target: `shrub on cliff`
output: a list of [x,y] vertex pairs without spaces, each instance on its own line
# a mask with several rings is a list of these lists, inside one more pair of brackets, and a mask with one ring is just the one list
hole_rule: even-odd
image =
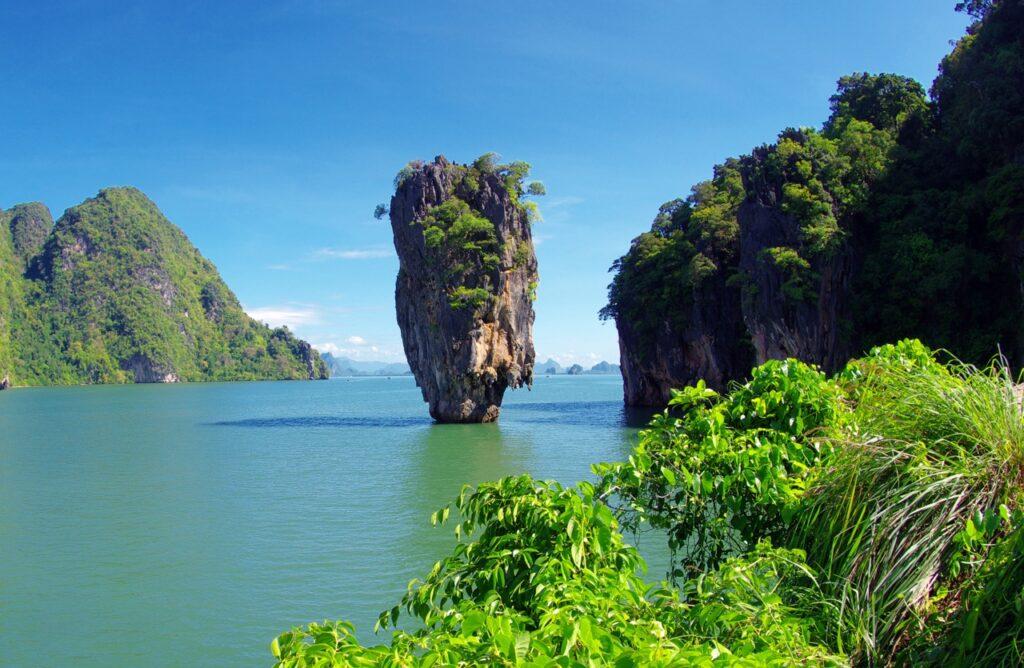
[[[1024,5],[1017,0],[958,3],[977,20],[942,63],[928,99],[921,84],[899,75],[858,73],[841,78],[831,99],[831,115],[820,129],[785,129],[776,142],[715,167],[714,178],[695,187],[690,197],[664,204],[653,224],[610,269],[615,273],[601,317],[616,319],[625,353],[645,383],[664,385],[659,375],[677,359],[693,359],[700,369],[717,366],[728,381],[747,371],[699,348],[702,337],[721,338],[714,324],[732,319],[745,324],[730,349],[751,344],[763,360],[780,354],[797,356],[834,370],[854,351],[905,337],[920,337],[971,362],[982,363],[999,346],[1015,366],[1024,366],[1024,298],[1019,288],[1024,211],[1024,29]],[[696,369],[675,368],[679,381],[691,381]],[[766,332],[783,332],[766,342]],[[645,368],[645,359],[661,360]],[[729,291],[741,289],[742,300]]]
[[[481,156],[469,165],[448,164],[453,176],[452,192],[448,199],[432,208],[417,222],[422,228],[424,242],[431,260],[442,268],[450,305],[454,309],[480,309],[493,297],[497,284],[495,273],[501,269],[502,244],[498,240],[495,224],[470,204],[481,187],[481,179],[496,178],[514,206],[521,210],[531,222],[538,220],[540,215],[535,203],[521,198],[544,195],[546,191],[540,182],[525,183],[531,165],[521,161],[502,164],[498,154],[491,152]],[[514,250],[515,268],[521,267],[532,254],[528,241],[520,241]],[[396,188],[422,165],[419,160],[408,164],[395,178]]]
[[[434,515],[437,523],[458,516],[456,548],[379,621],[382,627],[394,626],[405,610],[421,627],[415,631],[394,630],[391,645],[362,646],[348,624],[328,622],[286,632],[272,646],[281,666],[344,665],[711,665],[779,665],[904,664],[1017,665],[1024,631],[1024,559],[1023,538],[1024,423],[1014,385],[1001,364],[979,369],[954,361],[944,362],[916,340],[875,349],[831,379],[797,360],[771,362],[754,370],[750,381],[722,396],[699,385],[676,393],[673,405],[649,424],[627,462],[595,466],[601,482],[568,488],[520,476],[465,489],[453,506]],[[669,583],[649,588],[639,576],[644,563],[620,532],[639,529],[643,521],[667,531],[678,564]]]

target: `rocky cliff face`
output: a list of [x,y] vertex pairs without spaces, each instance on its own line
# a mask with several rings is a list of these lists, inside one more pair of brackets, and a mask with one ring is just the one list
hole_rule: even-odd
[[664,406],[671,397],[671,390],[695,383],[702,378],[712,388],[722,388],[730,380],[738,377],[751,367],[752,356],[749,343],[744,335],[740,290],[728,284],[723,276],[712,276],[692,288],[688,303],[676,305],[687,314],[684,324],[666,314],[658,323],[653,339],[638,332],[635,325],[626,318],[617,318],[625,402],[631,406]]
[[[757,365],[771,359],[795,358],[816,364],[831,373],[850,357],[849,341],[842,334],[842,319],[846,316],[853,259],[851,249],[844,243],[827,254],[809,252],[799,219],[783,210],[781,184],[764,178],[761,167],[768,151],[759,148],[745,161],[744,178],[748,198],[739,206],[737,217],[740,234],[739,270],[745,279],[742,314]],[[788,263],[778,249],[793,254]],[[797,257],[808,265],[794,266]]]
[[819,191],[814,219],[792,205],[796,194],[784,190],[793,183],[781,162],[812,144],[810,135],[787,131],[782,138],[784,158],[777,146],[759,148],[750,155],[719,167],[713,180],[697,186],[690,198],[665,204],[650,231],[634,240],[630,253],[615,264],[618,273],[610,289],[610,306],[603,314],[614,317],[618,330],[626,404],[634,406],[664,406],[671,397],[671,390],[703,381],[710,387],[722,391],[730,381],[742,380],[753,366],[771,359],[794,357],[833,370],[847,359],[850,347],[844,323],[847,318],[853,255],[839,226],[837,209]]
[[456,165],[439,156],[430,164],[411,164],[399,176],[390,207],[390,219],[400,264],[396,285],[396,309],[406,357],[433,418],[441,422],[489,422],[497,419],[505,390],[531,384],[535,353],[532,338],[534,315],[532,300],[538,277],[527,206],[522,202],[525,171],[521,165]]
[[713,178],[693,187],[689,196],[663,205],[650,230],[635,238],[628,253],[616,261],[604,318],[614,317],[619,329],[627,404],[664,404],[671,388],[703,380],[716,389],[747,376],[749,364],[728,363],[729,352],[746,348],[751,365],[773,358],[794,357],[834,371],[858,351],[904,338],[917,338],[973,364],[986,365],[998,352],[1016,372],[1024,365],[1024,240],[1024,67],[1024,5],[1020,2],[959,3],[977,20],[941,64],[929,96],[921,84],[901,75],[856,73],[841,78],[830,101],[831,115],[818,129],[805,127],[782,130],[776,142],[716,166]]

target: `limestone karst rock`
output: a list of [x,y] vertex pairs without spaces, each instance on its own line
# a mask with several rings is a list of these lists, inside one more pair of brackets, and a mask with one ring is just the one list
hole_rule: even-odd
[[250,318],[214,267],[141,191],[131,187],[108,188],[68,211],[54,224],[47,208],[39,203],[18,205],[0,213],[0,380],[0,384],[27,385],[275,379],[326,379],[327,369],[316,350],[284,328],[271,328]]
[[[730,234],[716,239],[692,231],[690,217],[678,223],[679,232],[696,238],[686,262],[685,287],[671,308],[644,308],[642,320],[617,313],[625,402],[635,406],[665,406],[673,389],[703,381],[710,387],[723,391],[729,382],[743,379],[751,367],[770,359],[799,358],[834,372],[849,356],[849,341],[842,336],[842,318],[848,305],[850,277],[854,260],[852,247],[841,241],[830,253],[812,253],[798,219],[783,208],[782,181],[765,177],[764,165],[773,149],[760,148],[722,171],[743,186],[723,209],[723,219],[735,223]],[[785,261],[806,262],[797,273]],[[728,179],[720,176],[719,188],[725,189]]]
[[535,354],[532,338],[534,315],[532,302],[538,278],[530,224],[531,208],[521,183],[529,167],[523,163],[499,165],[487,156],[470,165],[453,164],[440,155],[431,164],[411,163],[396,177],[396,191],[390,204],[390,218],[400,265],[396,286],[396,311],[407,359],[431,414],[438,422],[489,422],[497,419],[505,390],[531,384]]
[[665,405],[672,390],[702,380],[716,390],[748,377],[750,366],[772,358],[794,357],[834,372],[851,356],[877,345],[913,337],[971,364],[984,366],[998,353],[1015,375],[1024,367],[1024,98],[1024,2],[979,2],[960,4],[975,20],[942,63],[928,94],[919,82],[897,74],[857,72],[840,78],[829,102],[831,114],[819,129],[786,127],[775,141],[717,165],[711,178],[661,207],[653,223],[612,266],[616,273],[602,317],[615,319],[619,333],[626,404]]

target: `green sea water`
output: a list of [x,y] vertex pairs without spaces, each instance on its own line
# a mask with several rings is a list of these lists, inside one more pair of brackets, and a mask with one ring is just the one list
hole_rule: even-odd
[[[499,425],[434,425],[411,378],[367,378],[324,381],[20,389],[0,395],[0,666],[259,666],[272,664],[268,646],[275,634],[305,621],[351,619],[365,642],[386,642],[371,631],[378,612],[396,603],[410,579],[423,575],[454,543],[449,529],[430,527],[429,514],[458,495],[461,485],[523,472],[568,483],[590,477],[589,463],[626,457],[642,416],[624,413],[619,376],[539,377],[532,390],[508,392]],[[642,550],[652,555],[652,574],[661,575],[654,539]]]

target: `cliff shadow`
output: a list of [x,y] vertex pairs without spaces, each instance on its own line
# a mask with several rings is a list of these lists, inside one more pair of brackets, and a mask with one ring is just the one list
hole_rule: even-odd
[[660,411],[654,408],[625,406],[622,401],[578,401],[523,403],[506,404],[502,409],[502,414],[518,422],[541,424],[564,424],[571,425],[604,426],[611,428],[641,428],[647,425],[651,418]]
[[205,426],[224,427],[237,427],[261,429],[266,428],[396,428],[424,426],[432,423],[429,417],[348,416],[298,416],[296,417],[252,418],[211,422]]

